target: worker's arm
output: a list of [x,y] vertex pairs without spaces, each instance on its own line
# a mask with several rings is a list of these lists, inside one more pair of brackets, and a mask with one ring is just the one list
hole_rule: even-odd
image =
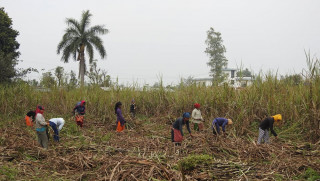
[[191,129],[190,128],[189,121],[187,121],[186,124],[187,129],[190,134],[191,134]]
[[224,133],[225,132],[225,128],[228,122],[228,121],[229,120],[225,119],[222,125],[222,129]]
[[183,120],[180,122],[179,120],[179,129],[181,133],[182,136],[184,136],[183,131],[183,126],[182,122]]
[[274,131],[273,126],[274,121],[270,121],[270,129],[272,134],[276,137],[277,137],[277,133]]

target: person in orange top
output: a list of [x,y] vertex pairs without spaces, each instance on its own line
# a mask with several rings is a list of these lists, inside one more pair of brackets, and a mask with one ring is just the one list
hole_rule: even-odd
[[32,127],[33,125],[33,123],[35,119],[36,112],[34,111],[29,111],[26,115],[25,117],[26,125]]

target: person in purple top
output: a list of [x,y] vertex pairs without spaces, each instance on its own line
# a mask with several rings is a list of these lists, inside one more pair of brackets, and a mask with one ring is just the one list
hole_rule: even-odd
[[226,125],[231,125],[233,123],[231,119],[221,118],[223,117],[217,117],[219,118],[215,118],[212,123],[213,134],[215,134],[216,136],[217,133],[220,134],[220,127],[222,127],[222,130],[225,135],[225,129]]
[[125,120],[122,114],[121,107],[122,107],[122,103],[121,102],[117,102],[115,106],[115,113],[117,116],[117,122],[116,120],[117,127],[116,131],[118,132],[122,132],[124,130],[126,121]]

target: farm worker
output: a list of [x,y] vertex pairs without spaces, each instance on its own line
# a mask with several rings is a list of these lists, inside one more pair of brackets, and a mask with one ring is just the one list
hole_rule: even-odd
[[79,102],[78,102],[74,108],[73,111],[74,116],[75,114],[75,118],[77,125],[81,127],[82,129],[83,125],[84,118],[85,112],[85,106],[86,102],[83,100]]
[[45,119],[43,115],[44,109],[43,107],[39,105],[38,107],[37,105],[35,118],[36,126],[36,130],[38,138],[38,141],[41,146],[42,147],[47,149],[48,147],[48,136],[46,132],[47,125],[50,124],[46,122]]
[[59,142],[59,133],[64,125],[65,124],[65,120],[62,118],[53,118],[49,120],[49,125],[50,125],[54,132],[54,136],[53,137],[56,142]]
[[199,131],[199,130],[203,130],[203,120],[200,110],[200,104],[196,103],[194,105],[194,110],[192,111],[191,118],[192,123],[193,121],[194,126],[194,130]]
[[213,134],[215,134],[216,136],[217,133],[220,134],[220,127],[222,127],[222,130],[225,135],[225,129],[227,125],[232,125],[233,123],[231,119],[224,118],[220,117],[216,118],[215,118],[212,123]]
[[172,142],[182,142],[183,136],[184,136],[183,131],[183,125],[186,125],[188,131],[191,137],[193,137],[192,136],[189,124],[190,114],[191,113],[185,112],[182,117],[180,117],[173,123],[171,131],[171,138]]
[[136,108],[135,101],[136,100],[132,99],[130,108],[130,112],[133,119],[135,116]]
[[117,122],[116,120],[117,127],[116,131],[118,132],[122,132],[124,130],[126,121],[125,120],[122,114],[121,107],[122,107],[122,103],[121,102],[117,102],[115,106],[115,113],[117,116]]
[[26,121],[26,125],[32,127],[33,125],[33,123],[35,119],[35,115],[36,115],[35,111],[30,111],[26,114],[25,119]]
[[264,140],[264,143],[269,143],[269,128],[271,132],[277,139],[277,135],[276,133],[273,129],[273,124],[276,123],[278,125],[282,119],[282,118],[281,114],[278,114],[267,118],[263,120],[259,126],[259,135],[257,144],[261,144],[262,140]]

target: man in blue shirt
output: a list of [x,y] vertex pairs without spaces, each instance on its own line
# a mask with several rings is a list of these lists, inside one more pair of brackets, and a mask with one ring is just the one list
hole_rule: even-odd
[[226,125],[230,125],[234,123],[231,121],[233,120],[224,118],[220,117],[217,117],[219,118],[215,118],[212,123],[213,134],[215,134],[216,136],[217,133],[220,134],[220,127],[222,127],[223,134],[224,132],[225,134],[225,129]]

